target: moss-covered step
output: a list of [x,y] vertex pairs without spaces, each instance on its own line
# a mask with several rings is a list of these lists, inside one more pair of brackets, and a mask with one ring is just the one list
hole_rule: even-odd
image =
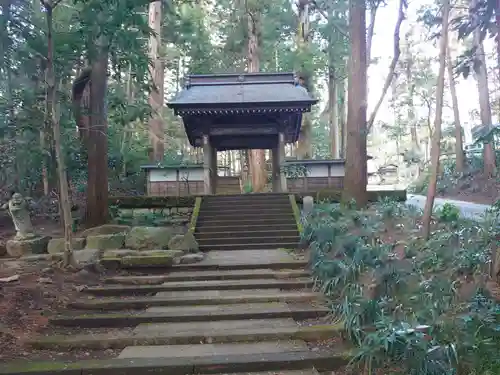
[[211,251],[227,251],[227,252],[247,250],[271,250],[279,248],[291,249],[292,250],[299,248],[299,241],[297,236],[297,240],[293,242],[281,242],[275,241],[270,243],[264,242],[260,242],[246,243],[242,241],[241,243],[229,244],[218,244],[200,245],[200,250],[204,252]]
[[153,307],[144,312],[136,313],[125,312],[121,313],[104,313],[76,315],[72,314],[67,316],[64,315],[49,317],[50,324],[58,326],[94,328],[107,327],[132,327],[142,323],[167,323],[223,321],[250,319],[267,319],[290,318],[297,320],[302,320],[326,316],[330,312],[326,307],[295,305],[282,302],[273,302],[269,303],[259,303],[224,305],[190,306],[179,306]]
[[[204,261],[194,264],[183,264],[175,265],[172,269],[173,272],[198,271],[234,270],[252,270],[265,268],[269,268],[273,270],[286,269],[303,269],[308,267],[308,261],[304,260],[282,260],[284,261],[262,259],[262,261],[258,263],[238,262],[234,262],[230,264],[217,263],[206,258]],[[207,254],[207,258],[209,258],[212,252]]]
[[132,332],[125,332],[59,335],[47,336],[26,340],[25,343],[36,349],[64,350],[81,349],[122,349],[129,346],[160,345],[184,345],[204,343],[227,343],[296,340],[309,341],[319,341],[339,337],[344,325],[328,325],[300,326],[292,318],[286,319],[265,319],[222,321],[177,323],[155,323],[141,324]]
[[104,254],[100,262],[103,267],[111,269],[128,268],[168,267],[169,268],[173,265],[176,258],[181,256],[185,253],[180,250],[147,250],[142,251],[132,250],[107,250]]
[[[235,354],[207,354],[207,350],[214,352],[214,345],[182,346],[158,347],[164,353],[175,352],[200,354],[182,357],[132,358],[122,358],[106,360],[91,360],[69,363],[65,361],[45,361],[33,362],[24,360],[14,363],[4,363],[0,365],[0,375],[52,375],[56,374],[67,375],[130,375],[160,373],[165,373],[171,375],[217,374],[228,374],[272,371],[281,373],[288,370],[298,370],[315,367],[319,371],[334,371],[345,365],[351,360],[352,356],[350,352],[340,350],[334,353],[330,350],[312,352],[308,349],[279,351],[269,351],[269,347],[277,347],[284,343],[269,343],[267,348],[264,344],[235,344],[225,345],[235,351],[236,347],[241,347],[240,351]],[[252,350],[252,347],[266,349],[267,353],[260,350]]]
[[[86,287],[83,291],[90,294],[98,296],[112,296],[132,294],[142,294],[163,292],[170,291],[193,291],[216,290],[237,290],[260,289],[272,289],[276,288],[285,290],[311,288],[314,282],[309,278],[297,278],[299,279],[283,280],[262,279],[250,280],[223,280],[201,281],[179,282],[168,282],[161,285],[133,285]],[[127,259],[125,256],[122,260]]]
[[170,292],[165,295],[150,297],[140,297],[123,299],[121,298],[115,298],[85,299],[69,302],[68,307],[71,308],[85,310],[110,310],[133,309],[140,309],[158,306],[197,306],[231,304],[258,303],[285,302],[309,302],[315,300],[320,300],[324,297],[321,293],[307,292],[281,292],[275,289],[268,289],[266,290],[251,290],[243,291],[239,290],[184,292]]
[[155,285],[170,281],[198,281],[203,280],[207,281],[214,280],[238,280],[261,279],[287,279],[305,277],[310,276],[310,272],[306,270],[273,270],[269,268],[266,269],[240,270],[196,271],[172,272],[166,275],[115,276],[105,278],[104,282],[110,284],[137,285]]

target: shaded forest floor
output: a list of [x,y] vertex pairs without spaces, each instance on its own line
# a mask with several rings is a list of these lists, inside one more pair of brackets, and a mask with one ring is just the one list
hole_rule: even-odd
[[[47,262],[40,261],[35,264],[16,260],[0,260],[0,362],[25,358],[32,360],[65,359],[84,359],[112,357],[115,353],[104,352],[92,353],[88,351],[76,351],[61,353],[56,351],[34,350],[24,344],[26,339],[45,333],[55,333],[56,328],[48,326],[48,316],[63,311],[68,302],[76,299],[83,285],[94,284],[100,284],[99,276],[84,270],[77,272],[67,272],[53,267]],[[8,281],[3,278],[15,277],[14,281]]]
[[474,172],[472,173],[457,179],[444,179],[440,182],[439,197],[465,201],[474,203],[492,205],[496,200],[500,199],[500,178],[486,178],[482,172]]

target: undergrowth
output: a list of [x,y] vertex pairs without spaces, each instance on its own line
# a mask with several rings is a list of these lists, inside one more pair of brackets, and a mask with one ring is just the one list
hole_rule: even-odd
[[434,215],[433,234],[427,242],[420,235],[421,210],[385,199],[365,210],[325,203],[318,205],[314,211],[305,218],[302,241],[311,248],[311,263],[314,274],[315,286],[329,297],[332,316],[344,324],[344,338],[350,341],[355,348],[355,354],[351,364],[369,375],[382,368],[384,374],[434,375],[457,374],[483,375],[500,373],[500,324],[498,319],[500,308],[487,287],[491,264],[499,244],[499,209],[492,209],[480,223],[459,218],[457,207],[444,207]]

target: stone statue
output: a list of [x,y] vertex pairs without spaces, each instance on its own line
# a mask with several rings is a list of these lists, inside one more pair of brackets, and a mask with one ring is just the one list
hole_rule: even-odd
[[22,239],[26,239],[36,237],[31,221],[29,209],[29,203],[22,195],[18,193],[14,193],[8,203],[2,206],[3,209],[8,209],[11,217],[15,226],[16,231],[16,235],[14,238],[19,240]]

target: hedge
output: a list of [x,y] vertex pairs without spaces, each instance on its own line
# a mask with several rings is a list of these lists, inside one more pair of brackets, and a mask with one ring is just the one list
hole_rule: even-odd
[[[303,197],[307,196],[311,196],[317,201],[321,200],[326,199],[330,200],[334,202],[340,202],[341,200],[342,190],[325,189],[317,192],[310,192],[296,193],[295,196],[298,203],[302,203]],[[406,190],[389,190],[385,191],[381,190],[382,191],[368,191],[368,200],[371,202],[376,202],[381,198],[388,197],[397,201],[403,202],[407,200],[407,194]]]
[[[197,196],[168,197],[152,196],[116,196],[108,198],[108,204],[122,209],[161,208],[190,207],[195,207]],[[297,203],[301,203],[304,196],[311,196],[316,200],[328,199],[336,202],[340,202],[342,190],[325,189],[317,192],[310,192],[294,193]],[[406,190],[391,190],[387,191],[369,191],[369,202],[377,202],[381,197],[389,197],[398,201],[406,201],[407,197]]]
[[187,207],[194,207],[196,199],[196,196],[169,197],[149,196],[117,196],[108,198],[108,206],[115,206],[122,209],[130,209],[153,208],[164,208]]

